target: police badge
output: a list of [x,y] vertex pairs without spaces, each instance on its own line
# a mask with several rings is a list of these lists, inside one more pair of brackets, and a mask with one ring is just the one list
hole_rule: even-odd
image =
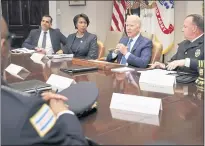
[[200,49],[197,49],[195,52],[195,57],[199,57],[201,52]]

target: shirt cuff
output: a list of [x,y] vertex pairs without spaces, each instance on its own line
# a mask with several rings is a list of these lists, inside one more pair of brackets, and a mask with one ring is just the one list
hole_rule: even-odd
[[190,58],[186,58],[185,61],[185,65],[186,67],[190,67]]
[[116,56],[119,55],[113,52],[112,53],[112,59],[116,58]]
[[129,52],[127,52],[125,56],[126,60],[128,60],[128,58],[131,53]]
[[57,114],[57,119],[62,115],[64,114],[68,114],[75,115],[72,111],[68,110],[60,112]]

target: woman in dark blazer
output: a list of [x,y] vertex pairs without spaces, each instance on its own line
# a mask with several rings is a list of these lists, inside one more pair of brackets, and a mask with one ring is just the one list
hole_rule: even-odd
[[97,36],[88,32],[87,33],[87,28],[90,22],[88,16],[87,16],[84,14],[78,14],[73,18],[73,22],[75,27],[76,30],[77,28],[77,32],[69,35],[67,38],[67,43],[63,49],[63,52],[66,54],[74,54],[74,57],[78,58],[87,59],[97,59],[98,57],[98,49],[97,40]]

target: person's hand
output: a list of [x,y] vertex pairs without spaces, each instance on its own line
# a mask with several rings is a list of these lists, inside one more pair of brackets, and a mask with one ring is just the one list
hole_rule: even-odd
[[55,53],[57,54],[63,54],[63,52],[64,51],[60,50]]
[[60,100],[65,101],[69,100],[68,99],[68,98],[62,95],[50,92],[45,92],[41,94],[42,98],[46,101],[50,101],[52,99]]
[[157,68],[165,69],[165,64],[158,62],[154,62],[156,63],[152,64],[150,68],[152,69]]
[[124,55],[126,55],[127,51],[128,53],[128,48],[123,44],[119,44],[116,46],[117,50],[118,48],[120,52]]
[[56,99],[51,99],[50,102],[50,107],[56,116],[58,115],[58,113],[65,111],[69,110],[68,109],[68,105],[65,104],[64,101]]
[[166,65],[167,70],[173,70],[178,67],[181,67],[185,65],[185,59],[180,59],[182,60],[176,60],[169,63],[168,63],[167,67]]
[[35,49],[38,53],[45,54],[46,54],[46,50],[43,48],[36,47]]

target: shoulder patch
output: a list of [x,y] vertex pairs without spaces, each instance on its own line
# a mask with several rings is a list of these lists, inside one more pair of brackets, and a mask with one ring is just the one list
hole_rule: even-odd
[[41,108],[30,118],[30,121],[32,125],[39,135],[40,137],[44,137],[52,128],[56,122],[56,117],[53,112],[47,104],[43,104]]

